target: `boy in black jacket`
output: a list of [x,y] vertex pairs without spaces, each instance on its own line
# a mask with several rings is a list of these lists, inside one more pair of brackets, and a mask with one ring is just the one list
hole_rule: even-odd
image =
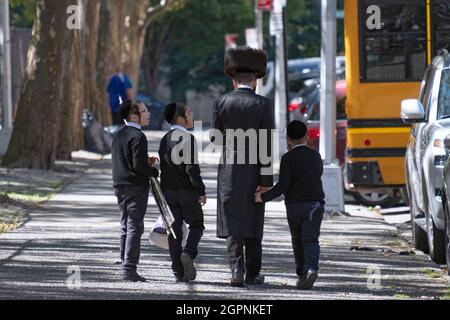
[[[172,268],[177,282],[188,282],[196,279],[196,271],[193,262],[198,253],[198,246],[204,230],[204,220],[202,206],[206,204],[205,188],[201,176],[200,168],[198,164],[197,143],[195,137],[186,130],[193,128],[193,115],[189,107],[178,103],[172,103],[165,108],[164,116],[168,123],[172,124],[172,129],[162,139],[159,150],[159,154],[161,162],[161,188],[175,218],[174,229],[177,239],[169,234],[169,249],[172,262]],[[183,230],[182,232],[183,220],[189,225],[189,235],[184,249],[182,248]]]
[[266,193],[256,193],[255,202],[268,202],[284,194],[287,211],[288,222],[292,238],[293,249],[296,262],[296,270],[298,277],[297,288],[303,290],[311,289],[318,277],[320,249],[319,240],[320,230],[324,212],[325,197],[323,191],[321,177],[323,173],[323,163],[320,154],[307,146],[308,138],[307,127],[302,121],[293,121],[287,127],[287,140],[290,151],[281,158],[279,183]]
[[156,158],[148,158],[148,141],[142,130],[142,126],[147,126],[150,121],[150,114],[144,104],[138,101],[126,101],[121,106],[121,115],[126,125],[115,135],[112,146],[112,166],[113,184],[121,215],[120,221],[121,225],[120,250],[122,265],[122,276],[123,280],[135,282],[143,282],[147,280],[136,272],[139,261],[141,248],[141,239],[144,229],[144,219],[147,207],[149,192],[149,178],[158,176],[158,170],[153,167]]

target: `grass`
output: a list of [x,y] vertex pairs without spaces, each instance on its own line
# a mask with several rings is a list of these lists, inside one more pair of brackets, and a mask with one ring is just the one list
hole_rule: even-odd
[[445,300],[450,300],[450,289],[447,289],[447,292],[443,295],[442,299]]
[[39,204],[49,201],[53,195],[62,189],[66,181],[64,180],[59,182],[49,183],[44,186],[27,186],[0,188],[0,195],[4,202],[0,202],[0,234],[16,229],[23,220],[24,214],[23,209],[37,206]]
[[0,234],[10,231],[16,228],[21,222],[23,218],[23,215],[20,210],[16,210],[0,209]]
[[408,295],[403,293],[397,293],[399,294],[395,294],[394,297],[394,298],[403,299],[407,299],[412,298]]
[[45,202],[49,200],[53,194],[53,192],[38,192],[28,191],[20,192],[14,191],[16,192],[6,192],[5,194],[10,198],[14,200],[26,202],[31,203],[40,203]]
[[426,268],[422,271],[429,277],[435,279],[443,277],[443,273],[440,271],[435,270],[430,268]]

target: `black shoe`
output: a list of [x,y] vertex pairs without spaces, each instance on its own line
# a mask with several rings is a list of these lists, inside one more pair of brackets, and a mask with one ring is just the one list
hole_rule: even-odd
[[231,283],[230,283],[232,287],[245,287],[244,280],[244,273],[241,269],[237,268],[232,271],[232,276]]
[[245,280],[245,284],[248,285],[260,285],[264,284],[265,280],[265,277],[261,275],[251,278],[246,278]]
[[196,270],[192,259],[188,254],[184,253],[183,253],[180,258],[183,265],[184,271],[184,275],[187,281],[192,281],[196,279]]
[[145,278],[141,276],[136,272],[134,272],[128,273],[124,272],[122,278],[122,280],[126,281],[135,282],[145,282],[147,281],[146,278]]
[[318,277],[318,273],[316,271],[310,270],[312,271],[309,271],[298,280],[297,284],[297,288],[300,290],[308,290],[312,288]]
[[183,275],[176,274],[174,275],[175,277],[175,282],[178,283],[183,283],[188,282],[185,276]]

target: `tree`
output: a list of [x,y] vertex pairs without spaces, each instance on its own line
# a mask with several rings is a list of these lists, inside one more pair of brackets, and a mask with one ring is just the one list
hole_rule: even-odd
[[171,7],[181,3],[185,0],[170,0],[160,1],[158,6],[155,1],[143,0],[101,0],[100,21],[98,34],[97,63],[97,83],[100,99],[99,104],[103,107],[101,112],[96,113],[100,120],[104,123],[111,123],[108,105],[106,90],[110,78],[115,72],[115,68],[122,68],[129,76],[135,87],[138,87],[139,73],[146,33],[150,24],[158,17]]
[[19,106],[14,128],[8,150],[3,160],[3,165],[11,167],[41,168],[49,169],[55,161],[60,140],[61,124],[67,125],[67,120],[70,115],[66,115],[73,106],[73,96],[67,97],[67,86],[61,85],[71,77],[70,73],[77,66],[67,67],[80,61],[76,59],[71,59],[71,53],[74,53],[78,35],[78,31],[60,32],[62,30],[67,30],[65,17],[68,6],[72,4],[72,0],[39,0],[37,4],[37,12],[29,54],[29,62],[21,95],[19,102]]
[[[185,93],[188,88],[199,91],[210,91],[210,86],[220,86],[224,90],[230,84],[223,72],[224,46],[225,33],[239,33],[242,45],[245,43],[245,28],[250,28],[254,26],[254,0],[221,1],[217,0],[201,1],[189,0],[184,7],[173,8],[152,23],[147,35],[142,71],[146,82],[146,90],[154,95],[157,83],[162,78],[160,66],[164,65],[169,69],[168,82],[172,90],[173,99],[185,101]],[[210,21],[207,26],[199,21]]]

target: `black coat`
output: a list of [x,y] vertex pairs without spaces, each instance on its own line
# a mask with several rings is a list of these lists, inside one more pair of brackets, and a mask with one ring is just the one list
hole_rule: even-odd
[[[243,164],[228,164],[224,163],[227,156],[235,157],[236,162],[236,145],[227,143],[225,129],[241,129],[245,131],[252,129],[274,129],[272,101],[267,98],[257,95],[250,89],[238,89],[216,100],[213,110],[212,127],[219,130],[223,133],[223,142],[224,146],[222,158],[218,170],[217,207],[217,237],[224,238],[231,236],[262,239],[263,235],[265,208],[263,204],[255,204],[254,195],[258,186],[272,187],[273,183],[273,175],[262,175],[261,170],[263,166],[258,159],[257,164],[252,164],[247,156],[247,161]],[[244,148],[247,155],[250,151],[255,152],[254,145],[247,143]],[[268,151],[271,147],[271,140],[268,140]],[[260,146],[259,139],[256,146]]]

